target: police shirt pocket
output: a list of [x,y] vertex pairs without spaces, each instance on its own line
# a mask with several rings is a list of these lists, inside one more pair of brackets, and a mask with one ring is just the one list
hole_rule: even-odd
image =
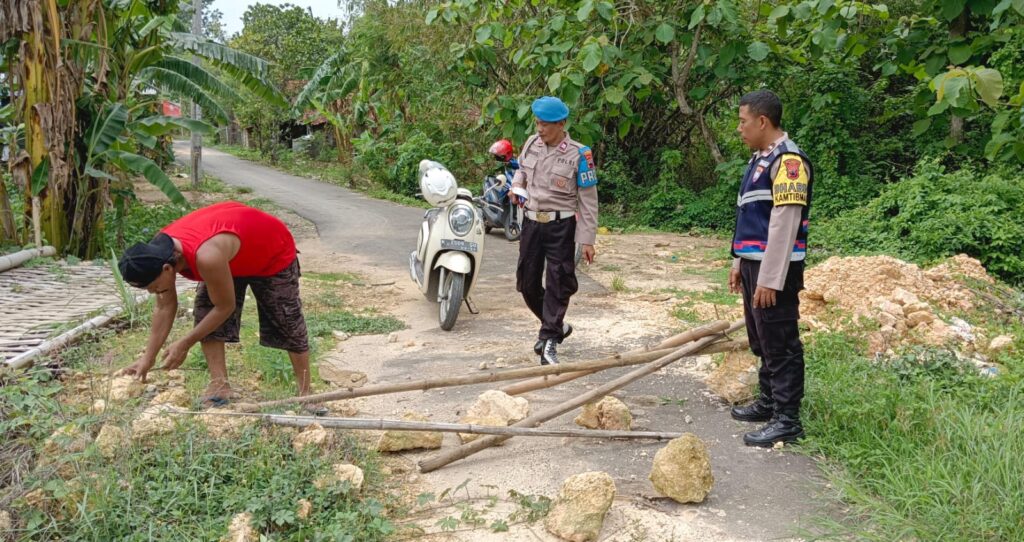
[[799,320],[799,309],[798,305],[792,304],[778,305],[761,309],[763,321],[767,323],[778,323]]
[[554,190],[565,193],[571,193],[575,185],[575,169],[569,166],[559,165],[555,165],[551,171],[552,177],[551,182]]
[[532,172],[535,168],[537,164],[537,158],[534,156],[523,156],[519,162],[520,169],[528,170]]

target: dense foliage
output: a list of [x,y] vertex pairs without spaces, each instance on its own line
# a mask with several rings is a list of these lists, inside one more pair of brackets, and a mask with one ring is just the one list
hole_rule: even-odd
[[[336,46],[312,49],[322,60],[318,66],[303,64],[306,86],[295,94],[289,120],[318,115],[327,120],[338,160],[379,186],[404,195],[415,194],[414,165],[425,156],[445,161],[465,184],[474,185],[489,165],[483,151],[495,138],[508,137],[520,145],[533,128],[528,103],[541,94],[556,94],[571,106],[570,134],[593,147],[601,174],[603,214],[607,223],[685,230],[729,230],[737,180],[749,153],[734,135],[737,97],[762,86],[775,90],[785,103],[784,127],[814,161],[816,173],[815,229],[830,232],[816,238],[832,250],[897,250],[904,256],[925,261],[962,250],[981,257],[1006,279],[1022,279],[1014,256],[994,236],[979,233],[966,242],[938,240],[924,246],[884,213],[870,213],[893,185],[919,185],[919,164],[941,164],[939,186],[954,186],[961,175],[996,176],[1012,184],[1024,160],[1023,2],[1011,0],[941,0],[868,3],[846,0],[810,0],[770,3],[729,0],[674,2],[650,0],[617,3],[601,0],[536,2],[510,1],[385,2],[368,0],[348,2],[352,14]],[[860,207],[887,242],[880,246],[845,226]],[[255,54],[269,54],[245,44],[250,25],[231,43]],[[947,213],[935,220],[955,221],[959,215]],[[269,8],[250,9],[250,19]],[[844,222],[826,225],[841,214]],[[989,182],[977,189],[996,189]]]
[[[104,214],[112,206],[123,212],[133,196],[130,174],[146,178],[180,206],[188,203],[162,170],[168,158],[169,133],[183,129],[209,133],[213,127],[201,121],[164,116],[161,106],[166,99],[186,99],[201,106],[205,117],[216,123],[227,121],[230,115],[224,105],[240,98],[239,88],[263,101],[285,105],[283,97],[267,80],[267,62],[188,32],[178,16],[179,3],[109,0],[85,3],[45,0],[5,2],[0,13],[0,71],[10,96],[0,103],[0,117],[6,165],[19,196],[14,198],[0,182],[0,240],[15,245],[31,240],[33,210],[46,241],[61,252],[91,257],[104,253]],[[12,214],[16,202],[26,216],[17,221]],[[203,59],[203,64],[193,62],[194,56]]]

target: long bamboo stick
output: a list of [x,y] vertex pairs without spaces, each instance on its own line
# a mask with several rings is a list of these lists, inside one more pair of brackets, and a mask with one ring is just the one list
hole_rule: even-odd
[[[552,387],[599,372],[599,370],[589,370],[552,376],[543,376],[507,385],[498,389],[506,394],[514,396],[529,392]],[[748,342],[744,340],[738,340],[711,344],[695,354],[706,355],[719,353],[740,351],[749,347]]]
[[51,246],[44,246],[38,248],[28,249],[6,255],[0,256],[0,272],[6,271],[20,266],[27,261],[37,257],[47,257],[56,255],[56,249]]
[[[695,342],[642,367],[636,369],[595,389],[539,413],[530,416],[514,424],[515,427],[534,427],[538,425],[606,395],[658,370],[686,356],[703,348],[717,340],[717,336],[709,336],[700,339]],[[418,462],[421,472],[430,472],[453,462],[467,457],[513,437],[502,435],[496,435],[482,438]],[[743,321],[737,321],[727,328],[726,334],[745,327]]]
[[401,420],[300,416],[269,414],[230,412],[206,412],[198,411],[176,412],[170,411],[167,415],[177,415],[182,414],[206,416],[210,415],[236,417],[241,416],[258,418],[275,425],[298,427],[305,427],[316,423],[326,428],[358,430],[379,430],[422,431],[517,436],[640,439],[669,440],[680,437],[683,433],[573,429],[543,429],[527,427],[505,426],[486,426],[482,425],[436,422],[420,422]]
[[[347,388],[319,394],[255,403],[236,403],[235,409],[244,412],[253,412],[263,408],[299,403],[310,403],[411,391],[419,391],[437,388],[520,379],[546,375],[642,364],[658,359],[671,353],[674,349],[661,349],[649,352],[627,355],[617,355],[594,361],[530,367],[459,376],[420,380],[394,384],[382,384],[357,388]],[[728,322],[720,321],[693,330],[718,339],[729,326]]]

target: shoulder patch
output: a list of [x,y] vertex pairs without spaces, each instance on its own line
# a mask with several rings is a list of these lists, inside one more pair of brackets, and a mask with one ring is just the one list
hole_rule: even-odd
[[597,174],[591,149],[583,145],[579,150],[580,158],[578,162],[577,181],[578,186],[582,188],[588,188],[596,185],[598,182]]
[[592,170],[596,169],[593,156],[592,151],[589,147],[585,146],[580,148],[580,153],[582,157],[585,161],[588,169]]
[[806,166],[799,155],[787,153],[779,157],[780,167],[774,177],[772,187],[774,204],[778,206],[785,205],[808,205],[809,179]]

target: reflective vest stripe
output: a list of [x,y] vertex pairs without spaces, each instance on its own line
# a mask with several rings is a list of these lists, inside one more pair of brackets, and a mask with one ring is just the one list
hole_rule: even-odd
[[756,201],[773,201],[773,194],[771,190],[756,190],[745,193],[741,196],[738,202],[739,206]]

